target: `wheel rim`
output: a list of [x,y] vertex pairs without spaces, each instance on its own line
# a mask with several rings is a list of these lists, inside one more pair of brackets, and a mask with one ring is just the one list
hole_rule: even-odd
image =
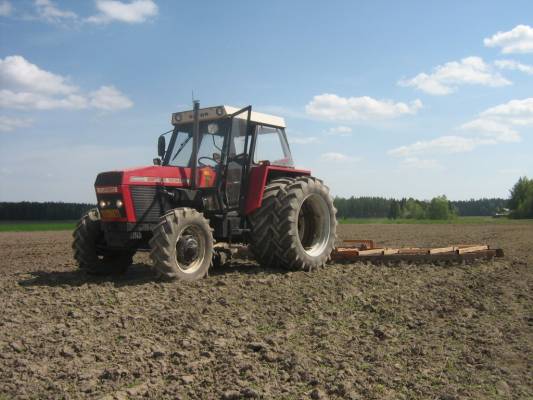
[[315,257],[321,255],[327,247],[330,238],[331,230],[331,218],[328,205],[326,201],[321,195],[315,193],[306,196],[301,204],[298,216],[298,236],[301,244],[305,252],[309,255]]
[[193,225],[185,226],[180,232],[176,244],[176,262],[178,267],[182,272],[191,274],[195,272],[203,265],[206,255],[206,240],[201,229],[197,226]]

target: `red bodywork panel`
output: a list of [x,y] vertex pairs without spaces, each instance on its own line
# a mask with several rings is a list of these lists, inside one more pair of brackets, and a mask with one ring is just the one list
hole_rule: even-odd
[[265,164],[260,164],[251,168],[249,177],[248,192],[246,198],[244,214],[249,215],[250,214],[261,206],[265,187],[270,177],[295,176],[309,176],[312,172],[308,170],[297,169],[289,167],[276,166]]
[[[117,187],[117,191],[108,193],[121,194],[127,217],[116,217],[102,214],[102,220],[120,222],[137,222],[130,190],[130,186],[153,186],[160,185],[168,187],[190,187],[191,168],[160,166],[148,166],[122,170],[123,175],[121,185],[111,187]],[[309,176],[311,171],[286,167],[269,165],[265,163],[253,166],[250,171],[248,189],[245,204],[244,214],[249,215],[261,206],[265,187],[269,179],[286,176]],[[198,175],[197,180],[198,188],[211,188],[215,186],[216,178],[216,171],[212,168],[207,166],[198,168]],[[109,189],[109,185],[95,187],[98,196],[98,191]]]
[[[131,168],[123,170],[122,182],[118,187],[118,193],[122,193],[122,197],[126,213],[126,217],[109,217],[102,215],[102,220],[108,221],[125,222],[137,222],[130,190],[130,186],[151,186],[162,185],[168,187],[188,187],[190,184],[191,172],[191,168],[159,166],[148,166],[146,167]],[[212,168],[207,166],[198,168],[197,184],[198,188],[207,188],[214,187],[216,179],[216,171]],[[104,186],[95,186],[98,196],[98,189]]]

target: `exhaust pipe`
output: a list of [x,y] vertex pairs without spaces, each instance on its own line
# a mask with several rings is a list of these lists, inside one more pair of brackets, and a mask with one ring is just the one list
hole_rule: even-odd
[[197,161],[199,142],[199,114],[200,102],[197,100],[193,100],[193,131],[192,154],[191,162],[192,164],[191,189],[195,191],[197,184]]

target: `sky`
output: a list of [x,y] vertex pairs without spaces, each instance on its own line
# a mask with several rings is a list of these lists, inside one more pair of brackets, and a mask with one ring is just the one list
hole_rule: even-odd
[[312,169],[312,174],[324,180],[336,196],[370,196],[430,198],[443,194],[454,200],[487,197],[508,197],[509,190],[521,175],[533,178],[533,1],[408,1],[256,1],[92,0],[79,1],[41,0],[0,0],[0,201],[36,201],[95,202],[94,179],[102,171],[151,164],[157,152],[157,135],[170,129],[170,113],[191,108],[192,94],[204,107],[225,104],[239,107],[252,105],[254,110],[284,116],[296,166]]

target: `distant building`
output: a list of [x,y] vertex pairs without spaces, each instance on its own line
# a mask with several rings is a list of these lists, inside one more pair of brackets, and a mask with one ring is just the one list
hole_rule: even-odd
[[493,218],[504,218],[509,217],[510,213],[510,210],[507,208],[502,208],[496,212],[493,216]]

